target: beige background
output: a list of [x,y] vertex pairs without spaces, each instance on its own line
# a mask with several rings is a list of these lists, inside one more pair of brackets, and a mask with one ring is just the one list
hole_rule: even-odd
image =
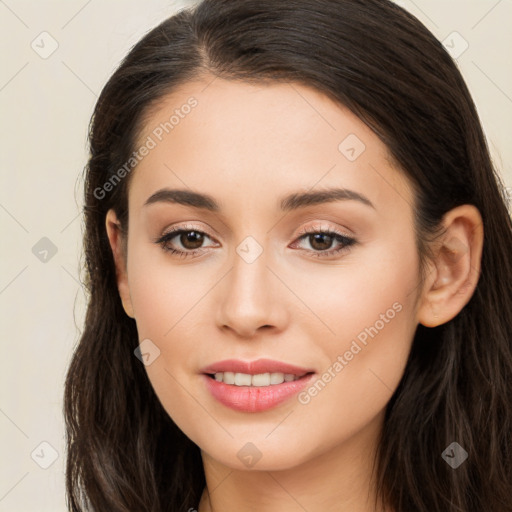
[[[0,303],[3,356],[0,361],[2,394],[0,401],[0,440],[2,466],[0,472],[0,512],[64,511],[64,432],[62,414],[62,396],[65,371],[82,324],[85,302],[78,278],[81,237],[80,207],[82,190],[79,178],[87,156],[86,137],[87,127],[95,100],[110,74],[130,48],[145,32],[189,2],[152,1],[76,0],[44,1],[0,0],[0,21],[3,65],[0,71],[1,153],[0,223],[3,235],[0,275]],[[511,151],[512,77],[510,62],[512,7],[510,0],[463,0],[457,1],[403,0],[398,2],[422,20],[441,41],[447,39],[458,53],[467,48],[458,58],[458,63],[476,102],[496,164],[508,187],[512,187]],[[44,263],[35,255],[47,242],[38,242],[46,236],[57,252],[48,254]],[[40,54],[51,49],[52,39],[59,45],[52,55],[42,59]]]

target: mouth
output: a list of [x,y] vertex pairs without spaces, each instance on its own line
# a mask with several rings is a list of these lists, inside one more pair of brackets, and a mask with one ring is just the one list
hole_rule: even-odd
[[272,372],[258,373],[226,372],[217,371],[213,373],[202,373],[203,381],[206,389],[212,397],[223,405],[233,410],[245,413],[260,413],[275,408],[288,401],[300,392],[314,380],[316,373],[312,371],[297,373]]
[[264,358],[250,361],[238,359],[228,359],[214,363],[200,370],[205,387],[212,397],[225,406],[240,412],[262,412],[283,404],[305,388],[313,380],[316,373],[313,368],[301,367],[287,362]]

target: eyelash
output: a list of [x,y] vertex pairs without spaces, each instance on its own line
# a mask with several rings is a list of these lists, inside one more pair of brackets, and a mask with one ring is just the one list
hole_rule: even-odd
[[[334,240],[342,244],[340,248],[326,251],[311,251],[304,249],[308,252],[313,252],[315,257],[327,257],[347,251],[350,247],[357,243],[356,239],[348,236],[334,229],[323,229],[316,227],[311,228],[306,228],[299,233],[297,240],[305,239],[310,236],[316,234],[320,234],[332,236]],[[161,246],[163,250],[181,258],[193,257],[198,253],[204,252],[204,248],[184,251],[170,247],[167,245],[171,240],[179,235],[193,231],[201,235],[205,235],[210,238],[207,233],[199,230],[192,226],[184,226],[170,231],[153,241]]]

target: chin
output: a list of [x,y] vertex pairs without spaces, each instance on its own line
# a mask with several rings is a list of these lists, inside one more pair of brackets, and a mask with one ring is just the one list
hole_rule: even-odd
[[209,450],[207,446],[202,451],[207,453],[209,457],[221,464],[234,470],[255,471],[281,471],[291,469],[304,463],[308,459],[308,455],[303,446],[299,448],[296,446],[301,446],[301,442],[296,442],[286,445],[276,437],[275,442],[263,441],[244,441],[232,440],[224,445],[217,443]]

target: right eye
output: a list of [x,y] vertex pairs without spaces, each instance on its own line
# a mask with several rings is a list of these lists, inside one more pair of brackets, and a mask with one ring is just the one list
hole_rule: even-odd
[[[163,250],[170,253],[184,258],[197,255],[199,253],[203,253],[204,249],[201,246],[206,238],[210,238],[207,234],[193,227],[186,227],[186,226],[173,229],[164,234],[154,242],[162,246]],[[179,242],[182,248],[176,248],[176,243]],[[177,242],[172,241],[177,238]]]

